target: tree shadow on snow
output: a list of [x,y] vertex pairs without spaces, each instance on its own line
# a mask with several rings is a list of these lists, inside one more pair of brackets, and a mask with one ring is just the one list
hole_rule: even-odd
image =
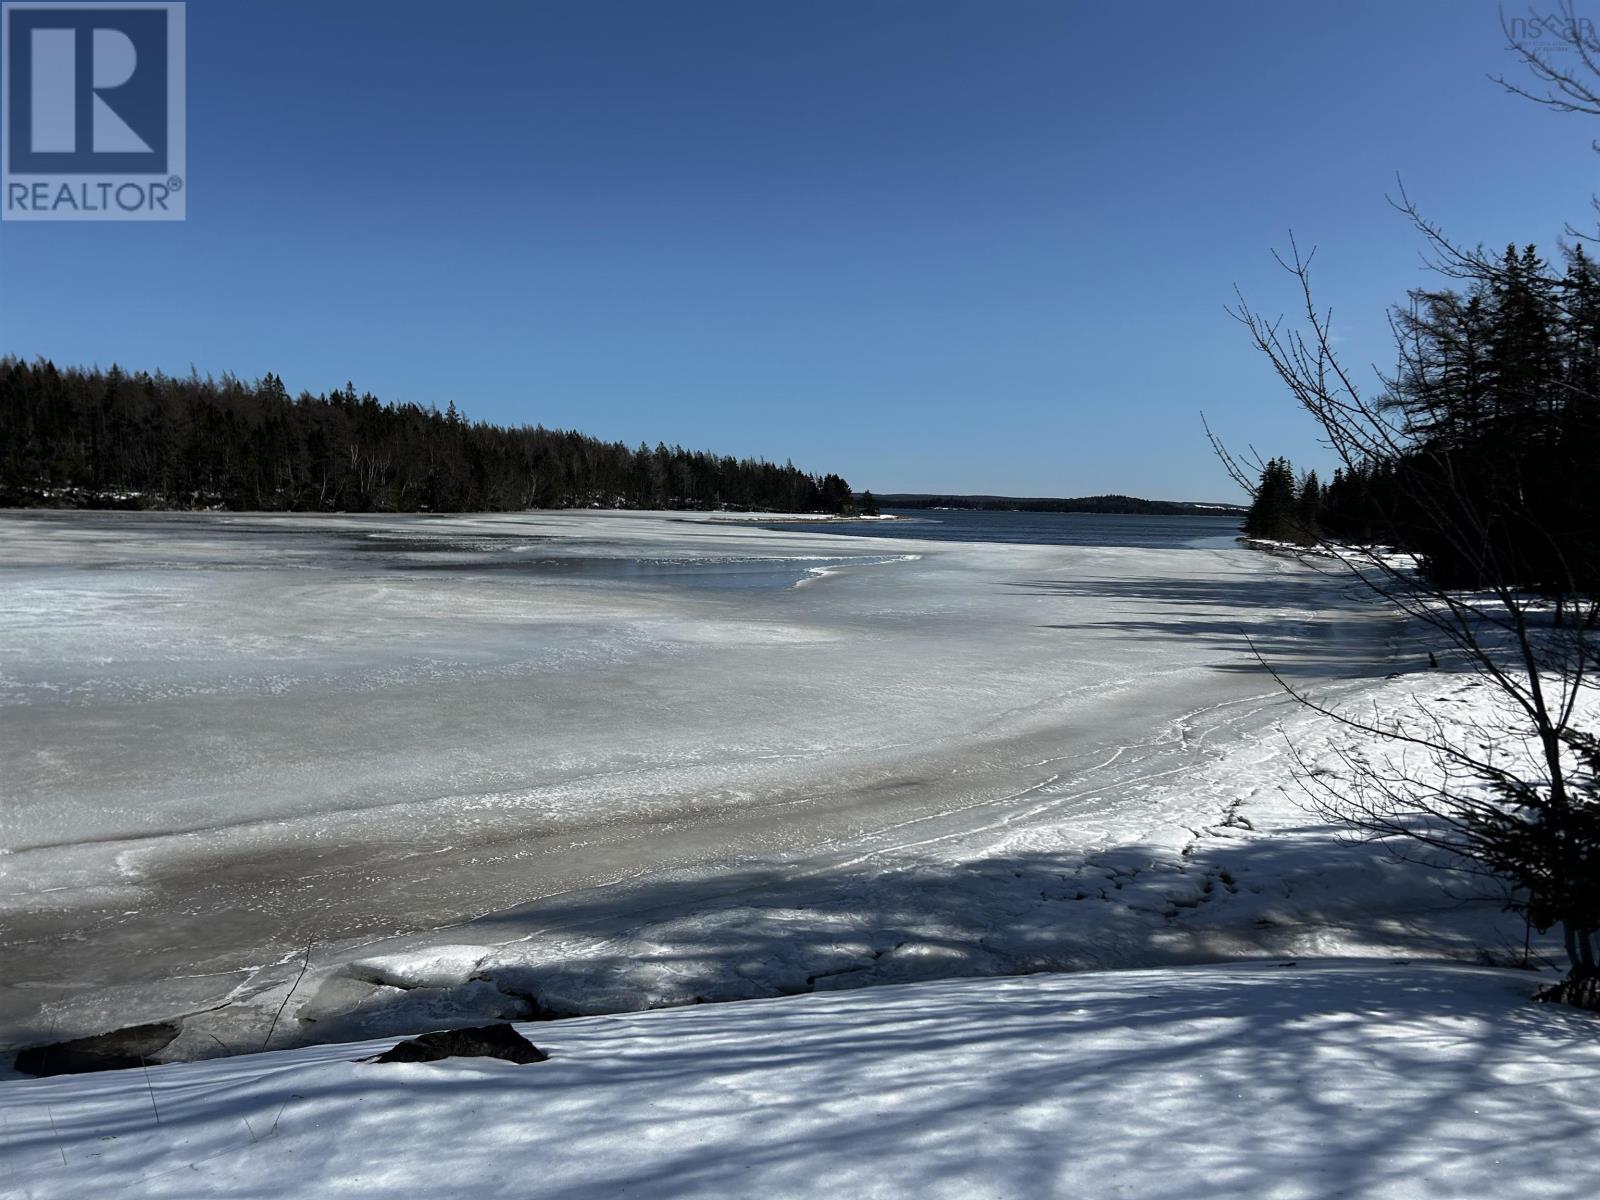
[[1214,670],[1234,673],[1275,672],[1284,678],[1377,676],[1428,667],[1425,648],[1414,661],[1396,658],[1395,647],[1403,622],[1361,593],[1358,584],[1314,574],[1266,577],[1175,579],[1169,578],[1025,580],[1007,584],[1014,592],[1042,597],[1103,600],[1105,617],[1084,623],[1045,623],[1043,628],[1079,631],[1103,631],[1109,635],[1151,642],[1199,638],[1224,657],[1211,664]]
[[[554,1056],[533,1068],[388,1073],[372,1066],[317,1077],[318,1064],[343,1060],[350,1049],[298,1056],[278,1080],[252,1081],[260,1066],[240,1059],[238,1075],[196,1083],[159,1071],[154,1089],[168,1127],[187,1132],[195,1121],[242,1127],[212,1158],[282,1150],[281,1167],[306,1182],[368,1179],[373,1194],[415,1194],[435,1179],[395,1176],[395,1137],[361,1137],[362,1130],[404,1130],[407,1144],[434,1146],[418,1165],[464,1193],[515,1178],[514,1195],[577,1200],[635,1194],[670,1200],[752,1194],[835,1195],[867,1178],[896,1196],[951,1195],[953,1179],[982,1180],[985,1195],[1061,1196],[1075,1172],[1138,1181],[1143,1200],[1186,1200],[1193,1196],[1472,1194],[1485,1164],[1497,1164],[1497,1196],[1561,1198],[1590,1194],[1595,1133],[1585,1098],[1600,1080],[1591,1019],[1559,1010],[1509,1007],[1503,996],[1452,971],[1320,970],[1308,965],[1273,978],[1225,971],[1129,988],[1129,979],[1031,982],[838,997],[833,1004],[764,1006],[756,1028],[750,1008],[707,1006],[640,1041],[619,1040],[632,1019],[529,1030]],[[163,1136],[132,1102],[86,1131],[73,1125],[63,1141],[42,1122],[13,1126],[6,1149],[22,1161],[126,1139],[116,1163],[125,1180],[165,1171],[228,1200],[282,1195],[283,1177],[270,1169],[212,1176],[182,1132]],[[34,1108],[73,1100],[66,1086],[50,1081],[27,1088]],[[245,1128],[273,1132],[247,1143]]]

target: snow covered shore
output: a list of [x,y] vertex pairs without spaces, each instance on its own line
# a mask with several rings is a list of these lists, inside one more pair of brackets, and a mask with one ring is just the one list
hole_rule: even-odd
[[92,1195],[165,1198],[502,1196],[571,1200],[849,1197],[975,1200],[1129,1196],[1145,1200],[1484,1200],[1580,1200],[1600,1190],[1600,1129],[1593,1102],[1600,1052],[1594,1016],[1526,1002],[1533,981],[1526,973],[1487,969],[1306,962],[936,983],[524,1025],[550,1061],[521,1067],[483,1058],[389,1065],[352,1062],[389,1044],[371,1042],[6,1085],[0,1089],[0,1189],[20,1200],[73,1200]]

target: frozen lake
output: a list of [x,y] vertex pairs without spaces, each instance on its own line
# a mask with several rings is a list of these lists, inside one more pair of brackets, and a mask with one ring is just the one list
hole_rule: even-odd
[[1355,607],[1335,584],[1296,564],[1232,548],[1168,549],[859,539],[666,514],[573,512],[454,517],[6,513],[0,521],[0,1046],[201,1010],[265,987],[312,941],[322,954],[477,919],[507,922],[505,937],[552,936],[661,918],[660,880],[685,912],[760,879],[792,879],[937,845],[945,852],[1041,821],[1095,824],[1160,779],[1179,778],[1232,736],[1265,726],[1282,704],[1246,639],[1299,682],[1341,685],[1385,671],[1392,628]]

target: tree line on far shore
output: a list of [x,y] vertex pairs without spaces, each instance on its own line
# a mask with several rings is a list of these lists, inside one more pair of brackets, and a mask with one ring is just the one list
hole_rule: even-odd
[[665,446],[631,448],[571,431],[467,421],[451,402],[444,412],[410,403],[387,403],[351,387],[293,397],[274,373],[250,384],[227,374],[219,379],[66,367],[0,357],[0,504],[292,511],[502,511],[532,508],[593,507],[848,513],[855,507],[850,486],[839,474],[811,474],[794,466]]

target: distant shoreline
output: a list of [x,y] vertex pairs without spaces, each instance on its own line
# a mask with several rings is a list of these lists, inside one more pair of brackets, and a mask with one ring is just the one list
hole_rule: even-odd
[[1245,516],[1245,506],[1223,503],[1150,500],[1118,494],[1069,498],[903,493],[876,496],[878,504],[885,508],[922,510],[1087,513],[1104,515]]
[[766,524],[779,523],[811,524],[832,523],[890,522],[907,519],[893,514],[853,515],[815,513],[786,513],[726,512],[713,514],[701,519],[699,523],[741,523],[750,522]]

